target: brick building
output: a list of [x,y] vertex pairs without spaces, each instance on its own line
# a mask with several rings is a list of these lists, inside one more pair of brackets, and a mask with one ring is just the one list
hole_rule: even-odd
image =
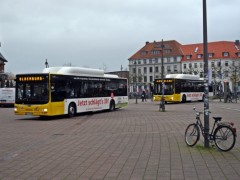
[[[203,58],[203,43],[183,45],[173,39],[172,41],[155,42],[146,42],[146,44],[129,58],[129,70],[130,92],[138,91],[139,92],[143,89],[149,89],[155,78],[161,78],[162,73],[161,68],[161,62],[163,58],[163,75],[177,73],[194,74],[203,77],[203,71],[204,65]],[[209,81],[212,85],[216,86],[216,84],[222,83],[227,81],[229,84],[231,89],[240,91],[240,45],[239,40],[234,41],[230,41],[208,42],[208,58],[210,77]]]

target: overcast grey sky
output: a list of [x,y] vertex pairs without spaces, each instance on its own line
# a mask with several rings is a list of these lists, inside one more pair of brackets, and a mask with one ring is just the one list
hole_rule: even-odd
[[[124,69],[128,68],[128,58],[132,55],[144,45],[146,41],[175,40],[182,44],[203,43],[203,25],[202,0],[169,0],[165,1],[157,0],[0,0],[0,41],[2,45],[0,51],[4,57],[8,60],[5,67],[5,72],[20,73],[24,73],[41,72],[45,65],[45,61],[47,58],[50,66],[60,66],[68,64],[75,66],[106,69],[108,71],[119,71],[122,64]],[[207,0],[208,32],[208,41],[234,41],[240,38],[240,26],[239,21],[240,13],[239,9],[240,5],[240,0]]]

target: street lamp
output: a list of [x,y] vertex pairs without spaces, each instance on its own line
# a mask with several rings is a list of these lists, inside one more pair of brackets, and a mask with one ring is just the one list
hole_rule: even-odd
[[46,58],[45,65],[47,69],[49,66],[49,65],[47,61],[47,60]]
[[162,42],[161,46],[162,50],[162,52],[161,56],[162,54],[161,59],[161,72],[162,86],[161,91],[162,89],[162,95],[160,103],[159,110],[162,109],[162,112],[165,112],[165,108],[164,95],[164,90],[165,86],[164,81],[164,74],[162,73],[164,73],[163,58],[163,53],[164,47],[163,40],[162,38]]
[[137,95],[138,97],[137,90],[137,63],[138,62],[134,61],[135,69],[135,81],[136,79],[135,89],[136,101],[136,105],[138,103],[137,100]]

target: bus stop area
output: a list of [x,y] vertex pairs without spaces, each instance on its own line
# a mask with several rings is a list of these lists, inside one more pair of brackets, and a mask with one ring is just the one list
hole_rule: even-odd
[[89,179],[96,180],[103,179],[110,180],[117,179],[121,180],[160,179],[240,179],[240,142],[239,138],[240,122],[240,103],[225,103],[218,100],[211,100],[209,104],[211,113],[209,118],[210,128],[212,124],[212,116],[222,116],[224,121],[229,121],[234,122],[237,129],[237,138],[235,146],[230,152],[222,152],[210,144],[210,148],[205,148],[204,143],[202,138],[194,147],[188,147],[184,141],[184,133],[188,124],[195,122],[195,114],[192,107],[196,107],[199,110],[203,110],[203,102],[171,103],[165,104],[166,112],[159,112],[159,103],[149,100],[142,102],[139,98],[136,105],[136,99],[130,99],[128,107],[111,112],[86,113],[78,115],[70,119],[64,116],[50,119],[39,119],[38,117],[20,116],[14,115],[13,108],[0,108],[0,179],[28,180],[37,179],[70,179],[68,180],[78,179],[82,180]]

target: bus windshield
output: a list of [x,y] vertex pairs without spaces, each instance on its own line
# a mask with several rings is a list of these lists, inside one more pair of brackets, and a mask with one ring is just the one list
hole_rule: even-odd
[[170,95],[174,94],[174,90],[173,81],[168,81],[170,82],[164,82],[164,92],[162,88],[162,83],[155,83],[154,86],[154,90],[156,95],[162,95],[162,94],[166,95]]
[[17,85],[16,83],[16,103],[19,104],[44,104],[48,103],[49,99],[49,92],[48,83],[47,79],[44,78],[43,80],[35,80],[29,79],[21,81],[18,81]]

